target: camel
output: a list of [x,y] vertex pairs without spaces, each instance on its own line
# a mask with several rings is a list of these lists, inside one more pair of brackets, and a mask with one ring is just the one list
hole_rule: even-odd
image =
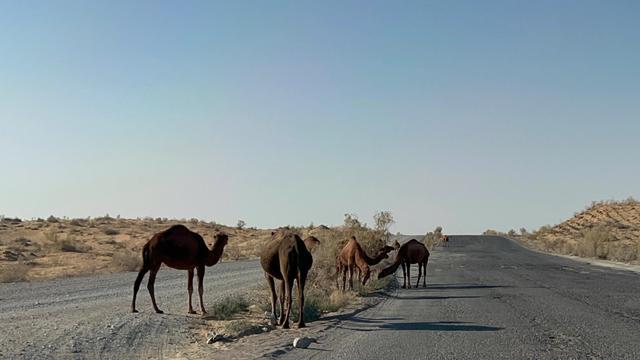
[[441,239],[441,241],[443,245],[443,247],[448,247],[449,243],[449,239],[448,235],[443,235]]
[[399,247],[394,264],[384,269],[379,273],[378,278],[383,278],[395,272],[401,264],[402,265],[403,273],[403,288],[411,288],[410,279],[410,265],[418,263],[419,268],[419,273],[418,280],[416,284],[416,289],[419,285],[424,267],[423,285],[426,289],[426,279],[428,258],[430,254],[425,245],[415,239],[413,239]]
[[370,266],[376,265],[388,257],[388,253],[394,250],[394,248],[390,246],[383,246],[374,258],[369,257],[359,244],[354,236],[352,236],[340,252],[336,260],[337,270],[337,286],[340,290],[339,277],[342,272],[343,290],[346,290],[346,286],[347,270],[349,273],[349,288],[353,291],[353,274],[354,270],[359,271],[359,280],[364,287],[370,276]]
[[276,313],[276,303],[278,299],[275,288],[275,280],[280,280],[280,293],[279,300],[281,313],[277,324],[288,330],[292,303],[292,292],[294,281],[297,281],[299,310],[298,329],[306,326],[304,320],[304,291],[307,275],[313,263],[313,258],[303,240],[295,233],[285,230],[272,231],[272,238],[262,251],[260,259],[271,294],[271,307],[274,318]]
[[137,293],[141,282],[145,274],[149,271],[150,273],[147,286],[155,312],[160,314],[164,313],[157,307],[154,291],[154,286],[157,272],[163,263],[173,269],[188,270],[188,314],[195,314],[192,304],[193,281],[194,269],[197,269],[199,301],[202,313],[207,314],[203,302],[203,280],[205,272],[205,266],[213,266],[218,262],[228,241],[228,236],[224,233],[218,233],[214,236],[215,241],[210,251],[201,235],[191,231],[183,225],[175,225],[154,235],[144,246],[142,251],[143,263],[134,284],[133,299],[131,305],[131,312],[137,312],[135,306]]
[[308,236],[308,237],[304,239],[305,246],[306,246],[309,251],[313,251],[316,247],[320,245],[320,241],[317,237],[313,236]]

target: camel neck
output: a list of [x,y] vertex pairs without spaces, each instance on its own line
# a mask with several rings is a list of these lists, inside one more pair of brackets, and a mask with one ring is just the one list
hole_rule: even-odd
[[206,262],[207,267],[208,266],[212,266],[216,264],[220,259],[222,255],[224,246],[223,246],[219,244],[214,244],[213,248],[209,251]]
[[366,253],[366,252],[363,251],[363,257],[365,261],[368,265],[375,265],[382,261],[385,257],[385,254],[383,253],[380,254],[374,258],[369,257]]

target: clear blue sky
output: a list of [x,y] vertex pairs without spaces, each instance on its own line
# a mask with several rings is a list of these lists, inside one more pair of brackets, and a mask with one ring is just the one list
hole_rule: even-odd
[[419,234],[441,224],[447,233],[477,233],[489,228],[534,227],[563,220],[594,200],[640,196],[640,1],[513,1],[323,2],[30,1],[0,1],[0,214],[24,217],[110,215],[201,218],[231,224],[242,218],[250,225],[268,227],[286,224],[340,224],[344,212],[354,212],[370,224],[374,210],[391,210],[398,221],[393,230]]

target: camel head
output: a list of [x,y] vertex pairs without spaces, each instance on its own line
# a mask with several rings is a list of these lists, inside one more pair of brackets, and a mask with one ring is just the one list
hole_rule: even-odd
[[228,236],[226,233],[222,232],[219,232],[214,235],[214,247],[219,246],[225,247],[228,243]]
[[214,241],[213,248],[209,252],[206,259],[205,264],[207,266],[212,266],[216,264],[220,259],[222,255],[224,248],[228,242],[228,235],[223,232],[219,232],[214,235]]
[[317,238],[314,236],[310,236],[305,239],[304,240],[305,245],[309,251],[311,251],[321,244],[321,243],[318,238]]
[[388,258],[388,254],[392,251],[395,250],[394,247],[386,245],[382,248],[381,248],[377,256],[377,258],[386,259]]

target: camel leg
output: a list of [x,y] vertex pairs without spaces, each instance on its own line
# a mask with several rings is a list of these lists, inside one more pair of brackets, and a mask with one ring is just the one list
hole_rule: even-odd
[[150,269],[150,273],[147,286],[152,302],[153,307],[156,312],[156,313],[163,314],[163,310],[162,312],[157,306],[154,292],[154,287],[156,276],[161,264],[159,264],[154,266]]
[[362,279],[362,286],[365,286],[367,282],[370,277],[370,270],[369,268],[365,268],[363,272],[364,272],[364,277]]
[[336,266],[336,285],[338,290],[340,290],[340,282],[341,266],[339,262],[339,260]]
[[188,312],[189,314],[193,314],[197,313],[193,310],[192,303],[193,281],[193,277],[194,273],[193,269],[189,269],[188,272]]
[[401,263],[403,274],[403,284],[402,288],[406,288],[406,272],[405,263],[404,261],[402,262]]
[[353,290],[353,273],[354,271],[353,266],[349,266],[349,289],[352,290]]
[[306,281],[306,274],[299,273],[297,278],[298,286],[298,300],[299,304],[298,328],[303,328],[306,326],[304,320],[304,289]]
[[424,270],[423,285],[425,288],[427,287],[426,284],[427,271],[428,257],[427,257],[425,261],[423,267],[424,265]]
[[133,297],[131,305],[131,312],[134,313],[138,312],[135,307],[136,299],[137,294],[142,280],[145,275],[149,270],[149,268],[147,264],[145,264],[140,270],[135,281],[134,286]]
[[284,278],[285,292],[285,313],[284,322],[282,325],[282,329],[289,329],[289,325],[290,317],[292,302],[292,295],[293,279],[290,279],[287,277]]
[[417,282],[415,287],[418,288],[419,286],[420,280],[422,276],[422,269],[423,265],[422,263],[418,263],[418,268],[419,272]]
[[281,327],[284,323],[285,317],[285,283],[283,279],[280,283],[279,304],[280,302],[280,315],[278,323]]
[[407,288],[409,289],[411,288],[410,275],[410,268],[411,264],[408,262],[406,263],[407,273],[407,279],[406,284],[407,282]]
[[343,266],[343,272],[342,281],[343,285],[342,287],[343,291],[346,291],[346,282],[348,269],[347,266]]
[[205,273],[205,265],[201,265],[197,267],[198,283],[198,287],[200,306],[203,315],[208,313],[207,312],[204,307],[203,298],[203,281]]
[[[277,294],[276,294],[274,278],[268,274],[266,272],[265,275],[269,288],[271,295],[271,310],[273,322],[275,322],[276,316],[276,310]],[[274,324],[272,323],[272,325],[276,325]]]

